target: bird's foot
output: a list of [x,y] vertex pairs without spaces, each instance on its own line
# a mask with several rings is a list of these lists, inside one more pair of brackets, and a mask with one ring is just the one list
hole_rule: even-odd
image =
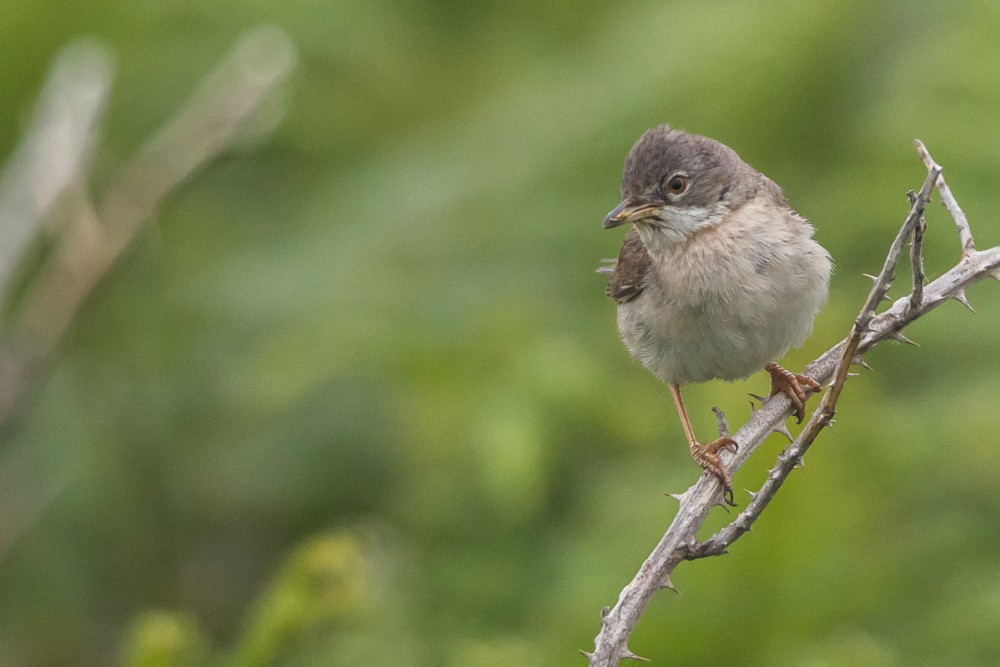
[[691,453],[693,460],[706,471],[715,476],[723,486],[723,498],[728,505],[735,506],[731,477],[725,467],[718,452],[722,450],[727,450],[735,453],[738,447],[737,443],[730,437],[722,437],[708,444],[701,444],[695,441],[691,443]]
[[805,403],[807,399],[807,390],[815,392],[821,390],[821,385],[812,378],[805,375],[795,374],[774,363],[769,363],[763,368],[771,375],[771,384],[770,397],[781,392],[790,398],[795,408],[795,414],[797,418],[797,423],[801,423],[805,415]]

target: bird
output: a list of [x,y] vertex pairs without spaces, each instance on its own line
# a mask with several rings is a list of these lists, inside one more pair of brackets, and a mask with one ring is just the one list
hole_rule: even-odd
[[741,159],[733,149],[713,139],[662,124],[645,131],[626,156],[621,184],[621,200],[602,220],[605,229],[631,224],[616,261],[602,271],[609,274],[607,293],[617,304],[617,328],[624,345],[635,359],[669,387],[694,461],[719,480],[726,503],[734,506],[731,477],[720,456],[721,450],[737,451],[738,444],[729,436],[702,445],[696,438],[682,400],[681,387],[716,379],[736,381],[763,369],[771,376],[771,395],[782,392],[791,398],[799,424],[804,418],[806,397],[821,387],[812,377],[790,372],[776,363],[790,348],[800,346],[810,335],[814,320],[826,300],[833,266],[829,253],[813,238],[813,226],[789,205],[780,186]]

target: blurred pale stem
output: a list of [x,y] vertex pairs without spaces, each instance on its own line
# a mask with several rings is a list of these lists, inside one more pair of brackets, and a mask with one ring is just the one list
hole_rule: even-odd
[[81,40],[65,48],[57,57],[39,98],[38,104],[24,138],[0,175],[0,295],[8,288],[18,260],[36,236],[41,225],[67,190],[84,178],[97,133],[97,126],[108,95],[113,77],[112,59],[103,45]]
[[[54,229],[58,233],[51,249],[14,306],[0,343],[0,426],[4,425],[24,397],[37,370],[50,356],[92,289],[122,255],[143,225],[152,221],[159,206],[178,187],[250,130],[260,128],[260,114],[274,113],[274,101],[295,65],[296,53],[286,34],[275,28],[263,27],[246,34],[226,59],[202,83],[193,97],[112,181],[96,207],[86,187],[88,158],[111,79],[110,59],[101,47],[86,42],[69,47],[57,60],[46,87],[34,122],[0,181],[0,286],[7,287],[23,253],[35,241],[40,223],[55,211],[65,217]],[[1,555],[13,538],[7,534],[0,542]]]

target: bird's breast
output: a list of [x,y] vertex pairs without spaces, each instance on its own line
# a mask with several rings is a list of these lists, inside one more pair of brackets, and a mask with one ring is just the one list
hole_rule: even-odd
[[763,206],[748,205],[717,225],[688,236],[679,242],[647,240],[648,231],[642,235],[652,260],[642,293],[636,299],[618,306],[618,327],[624,342],[632,354],[664,382],[681,384],[717,379],[738,379],[749,375],[808,337],[812,322],[826,296],[830,265],[826,252],[811,238],[811,226],[788,209],[788,215],[779,215]]

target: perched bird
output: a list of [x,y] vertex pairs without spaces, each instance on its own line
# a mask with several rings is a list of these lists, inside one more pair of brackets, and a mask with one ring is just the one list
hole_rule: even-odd
[[717,379],[738,380],[763,367],[771,376],[771,395],[782,391],[792,399],[799,422],[803,421],[806,393],[821,388],[813,379],[787,371],[775,363],[790,347],[801,345],[811,332],[814,319],[826,299],[832,265],[827,251],[814,240],[812,226],[789,206],[780,188],[722,143],[661,124],[642,134],[625,159],[620,202],[603,220],[604,229],[631,223],[618,258],[611,268],[607,294],[617,302],[617,328],[629,352],[670,388],[695,462],[720,480],[727,502],[733,503],[731,478],[718,453],[723,449],[736,450],[737,442],[725,437],[703,445],[696,439],[681,398],[681,385]]

